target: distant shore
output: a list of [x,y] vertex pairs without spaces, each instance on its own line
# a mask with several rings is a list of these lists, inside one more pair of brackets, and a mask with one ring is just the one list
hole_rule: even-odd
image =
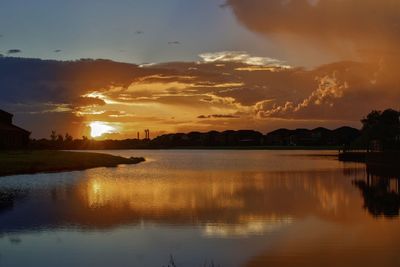
[[72,171],[83,170],[100,167],[116,167],[122,164],[137,164],[146,160],[143,158],[127,158],[106,154],[86,152],[55,151],[39,150],[32,151],[0,151],[0,176],[16,175],[21,174],[49,173],[56,172]]
[[70,149],[70,151],[97,151],[118,150],[122,150],[120,151],[127,150],[273,150],[317,150],[321,151],[323,150],[338,151],[343,147],[335,146],[178,146],[176,147],[151,147],[129,148],[102,148],[80,149]]
[[356,140],[360,135],[360,130],[349,127],[343,127],[333,130],[320,127],[312,130],[302,129],[291,130],[285,129],[281,129],[265,134],[252,130],[229,130],[221,132],[215,131],[165,134],[152,139],[148,137],[144,139],[130,139],[116,140],[108,139],[102,140],[90,139],[86,137],[82,137],[82,139],[73,139],[67,133],[65,138],[61,135],[54,133],[50,139],[35,139],[31,140],[28,147],[31,149],[64,150],[83,150],[124,149],[217,149],[280,150],[294,150],[305,149],[309,150],[318,149],[335,149],[341,147],[345,144],[349,144]]

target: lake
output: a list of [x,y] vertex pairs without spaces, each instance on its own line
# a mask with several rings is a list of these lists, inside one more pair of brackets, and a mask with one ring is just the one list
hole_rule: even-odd
[[311,266],[400,266],[399,180],[370,174],[363,164],[337,162],[334,151],[266,151],[204,150],[130,150],[126,151],[104,151],[112,154],[126,156],[144,156],[148,161],[142,164],[64,173],[10,176],[0,178],[0,266],[9,267],[29,266],[54,267],[127,266],[160,267],[168,265],[170,254],[174,257],[177,267],[195,267],[212,262],[222,267]]

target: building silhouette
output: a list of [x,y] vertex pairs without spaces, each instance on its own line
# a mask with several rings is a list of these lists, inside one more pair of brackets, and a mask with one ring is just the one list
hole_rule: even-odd
[[12,124],[13,115],[0,109],[0,149],[18,149],[23,148],[27,146],[29,142],[30,132]]
[[150,131],[151,130],[147,129],[145,131],[145,140],[150,140]]

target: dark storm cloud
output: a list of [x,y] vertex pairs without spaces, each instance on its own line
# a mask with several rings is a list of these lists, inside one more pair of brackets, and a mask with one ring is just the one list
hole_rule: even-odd
[[52,129],[63,131],[69,128],[69,133],[78,133],[78,129],[85,118],[77,116],[76,111],[89,106],[100,106],[105,104],[103,100],[93,97],[81,97],[84,95],[95,90],[102,90],[114,86],[127,86],[138,76],[146,75],[148,71],[131,64],[117,63],[105,60],[83,60],[66,62],[46,60],[3,57],[0,61],[0,107],[17,114],[16,119],[25,127],[32,130],[34,137],[42,136],[43,132],[48,132]]
[[136,77],[147,73],[148,71],[132,64],[117,63],[105,60],[83,60],[66,62],[58,61],[50,61],[34,59],[27,59],[11,58],[5,57],[0,60],[0,87],[5,89],[0,90],[0,102],[18,103],[37,102],[71,103],[82,95],[96,89],[108,87],[112,85],[127,85]]

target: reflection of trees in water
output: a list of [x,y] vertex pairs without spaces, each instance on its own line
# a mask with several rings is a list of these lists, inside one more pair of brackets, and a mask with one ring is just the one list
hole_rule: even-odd
[[380,175],[376,175],[376,172],[371,172],[369,169],[366,179],[362,180],[355,180],[354,185],[360,189],[362,193],[364,200],[364,206],[373,216],[398,217],[400,209],[400,180],[399,176]]
[[343,175],[347,177],[364,177],[366,172],[366,170],[364,166],[364,164],[358,163],[346,163],[344,166],[343,171]]

